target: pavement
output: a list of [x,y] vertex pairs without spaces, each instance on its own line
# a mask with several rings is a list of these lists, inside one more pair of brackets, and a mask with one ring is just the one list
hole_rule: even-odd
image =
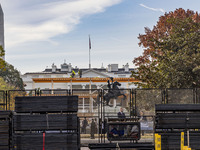
[[81,147],[81,150],[91,150],[87,147]]
[[[97,138],[93,139],[87,138],[81,138],[81,150],[89,150],[88,145],[90,143],[101,143],[101,141]],[[146,136],[142,136],[140,140],[137,142],[153,142],[153,136],[149,135],[144,135]],[[128,143],[131,141],[114,141],[111,143]],[[105,143],[110,143],[106,138],[105,139]],[[102,139],[102,143],[104,143],[104,139]]]

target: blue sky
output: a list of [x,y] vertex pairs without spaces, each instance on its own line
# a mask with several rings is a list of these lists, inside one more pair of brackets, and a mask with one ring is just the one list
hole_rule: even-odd
[[64,61],[80,68],[87,68],[89,59],[88,53],[89,49],[88,35],[90,34],[92,43],[91,56],[92,67],[101,67],[102,63],[106,68],[108,64],[117,63],[121,67],[127,63],[129,63],[130,67],[134,67],[132,60],[142,54],[143,49],[138,46],[138,35],[144,33],[144,27],[152,28],[156,23],[161,15],[164,15],[165,12],[173,11],[177,8],[181,8],[199,11],[200,1],[198,0],[170,0],[166,1],[156,0],[0,0],[4,12],[5,28],[5,39],[6,61],[15,66],[21,73],[43,71],[47,66],[50,67],[54,63],[59,67]]

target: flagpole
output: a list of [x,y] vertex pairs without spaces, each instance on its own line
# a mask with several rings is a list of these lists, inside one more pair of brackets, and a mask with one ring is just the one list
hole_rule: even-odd
[[91,48],[91,44],[90,35],[89,36],[89,69],[91,69],[91,54],[90,56],[91,51],[90,53]]

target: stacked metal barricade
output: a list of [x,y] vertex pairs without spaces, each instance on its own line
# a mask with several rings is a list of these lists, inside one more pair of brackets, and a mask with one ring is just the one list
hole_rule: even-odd
[[155,124],[155,133],[157,133],[162,136],[161,137],[161,141],[162,149],[165,150],[171,150],[171,149],[175,150],[179,150],[181,145],[181,132],[184,132],[184,145],[186,145],[192,148],[193,149],[200,149],[199,138],[200,140],[200,104],[159,104],[155,106],[156,111]]
[[8,150],[10,149],[10,145],[12,141],[11,140],[12,135],[11,124],[11,118],[12,114],[11,111],[0,111],[0,150]]
[[72,149],[76,150],[80,149],[80,141],[79,122],[79,118],[77,117],[78,105],[78,96],[36,96],[34,97],[16,97],[15,102],[15,109],[16,113],[13,117],[14,140],[14,144],[13,146],[15,150],[37,150],[41,149],[50,150],[67,150]]

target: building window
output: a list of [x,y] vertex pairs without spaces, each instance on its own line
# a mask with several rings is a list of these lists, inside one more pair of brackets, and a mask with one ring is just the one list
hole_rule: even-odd
[[126,75],[117,75],[120,77],[126,77]]
[[51,78],[51,75],[44,75],[44,78]]
[[32,75],[32,78],[39,78],[39,75]]
[[56,75],[56,77],[61,78],[64,76],[62,75]]

